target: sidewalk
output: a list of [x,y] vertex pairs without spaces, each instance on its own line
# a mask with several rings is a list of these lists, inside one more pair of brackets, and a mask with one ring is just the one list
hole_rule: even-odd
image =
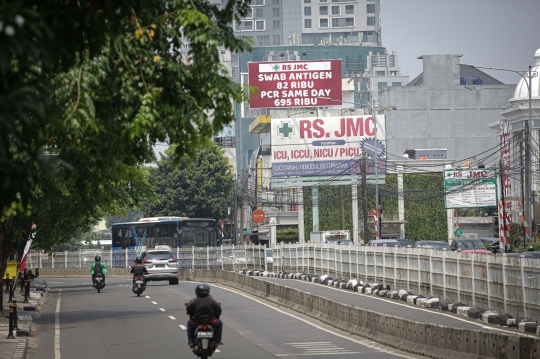
[[7,339],[9,332],[9,308],[12,303],[8,303],[9,298],[9,294],[5,294],[6,287],[2,285],[3,297],[3,303],[4,313],[0,313],[0,358],[13,359],[25,359],[28,351],[28,341],[32,331],[32,323],[36,315],[39,314],[39,305],[41,301],[43,291],[37,291],[35,287],[30,289],[30,297],[28,303],[24,303],[24,295],[20,295],[20,287],[17,287],[13,299],[17,301],[17,325],[19,329],[12,332],[16,339]]

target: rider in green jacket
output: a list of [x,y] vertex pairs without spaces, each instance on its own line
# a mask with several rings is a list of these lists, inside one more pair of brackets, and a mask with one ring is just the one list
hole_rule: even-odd
[[95,257],[95,262],[92,264],[91,271],[93,285],[95,288],[95,278],[96,274],[101,272],[103,281],[103,286],[105,286],[105,275],[107,271],[105,267],[105,263],[101,263],[101,256],[97,255]]

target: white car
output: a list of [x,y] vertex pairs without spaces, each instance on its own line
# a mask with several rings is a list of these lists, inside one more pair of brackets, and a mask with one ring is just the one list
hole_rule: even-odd
[[179,282],[177,272],[178,274],[178,262],[171,250],[159,249],[149,250],[143,253],[142,257],[143,261],[143,265],[147,268],[148,274],[144,274],[144,281],[161,281],[168,280],[170,285],[178,285]]

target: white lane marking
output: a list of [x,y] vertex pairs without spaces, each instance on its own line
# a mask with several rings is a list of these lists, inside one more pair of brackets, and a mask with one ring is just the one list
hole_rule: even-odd
[[[237,291],[218,285],[214,284],[215,287],[228,291],[235,293],[281,313],[296,319],[322,331],[341,338],[367,347],[378,351],[386,353],[405,358],[416,359],[417,357],[413,356],[409,356],[394,350],[386,349],[381,345],[377,344],[366,339],[358,339],[349,337],[345,335],[340,334],[315,324],[305,319],[299,317],[295,315],[284,311],[274,307],[272,305]],[[305,355],[303,354],[284,354],[280,355],[275,356],[284,356]],[[363,352],[349,352],[345,354],[358,354]],[[331,353],[335,355],[340,353]]]
[[62,289],[59,289],[55,313],[55,339],[54,343],[55,359],[61,359],[60,346],[60,313],[61,297]]
[[175,320],[177,319],[173,316],[169,316],[169,317],[171,320]]
[[150,303],[155,304],[159,304],[157,302],[153,301]]
[[323,344],[332,344],[332,342],[300,342],[298,343],[283,343],[286,345],[307,345],[312,344],[316,345]]
[[187,327],[183,325],[179,325],[179,326],[182,330],[186,330],[187,328]]
[[[385,300],[381,297],[373,296],[369,294],[365,293],[361,293],[355,294],[349,292],[345,290],[341,290],[337,288],[323,285],[318,283],[306,282],[316,286],[320,286],[338,291],[341,293],[344,293],[352,295],[357,295],[366,296],[370,298],[382,301],[396,305],[398,305],[412,309],[415,309],[420,311],[425,312],[425,308],[416,307],[393,301]],[[482,327],[486,326],[484,324],[478,323],[473,322],[466,319],[457,317],[443,312],[428,311],[435,314],[444,316],[478,326]],[[515,331],[508,330],[492,327],[488,327],[489,329],[497,331],[501,331],[507,333],[515,334],[532,338],[539,338],[536,336],[530,335],[522,333]],[[281,283],[282,282],[276,282]]]
[[163,308],[159,308],[160,311],[164,312],[167,311]]
[[[274,356],[279,357],[298,356],[306,356],[325,355],[344,355],[357,354],[361,354],[364,352],[341,352],[333,353],[335,352],[332,352],[328,353],[312,353],[292,354],[277,354]],[[391,354],[398,355],[394,353],[393,353]]]
[[64,282],[46,282],[49,284],[59,284]]
[[221,351],[219,349],[215,349],[215,352],[218,353]]
[[145,296],[146,298],[150,298],[150,296]]

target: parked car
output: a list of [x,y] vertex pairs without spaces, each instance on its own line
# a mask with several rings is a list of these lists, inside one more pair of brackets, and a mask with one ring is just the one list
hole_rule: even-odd
[[540,259],[540,252],[536,251],[526,251],[528,252],[514,253],[507,253],[506,256],[509,257],[521,257],[522,255],[526,258],[535,258]]
[[440,250],[444,250],[451,251],[451,249],[448,243],[443,241],[417,241],[415,247],[418,248],[429,249]]
[[498,238],[480,238],[486,248],[490,250],[494,253],[495,253],[499,252],[500,246],[500,239]]
[[411,247],[415,247],[415,242],[410,240],[404,239],[395,239],[400,243],[401,247],[406,247],[410,245]]
[[459,250],[464,253],[472,253],[474,250],[474,253],[489,254],[493,255],[493,253],[484,246],[483,242],[479,239],[454,239],[450,245],[450,246],[453,251]]
[[402,245],[395,239],[381,239],[377,240],[370,240],[368,243],[369,246],[381,246],[385,245],[389,247],[402,247]]
[[144,274],[144,281],[161,281],[168,280],[170,285],[177,285],[179,282],[177,274],[178,272],[178,262],[171,250],[163,249],[157,249],[155,250],[149,250],[143,253],[142,257],[143,259],[143,265],[147,268],[148,274]]

